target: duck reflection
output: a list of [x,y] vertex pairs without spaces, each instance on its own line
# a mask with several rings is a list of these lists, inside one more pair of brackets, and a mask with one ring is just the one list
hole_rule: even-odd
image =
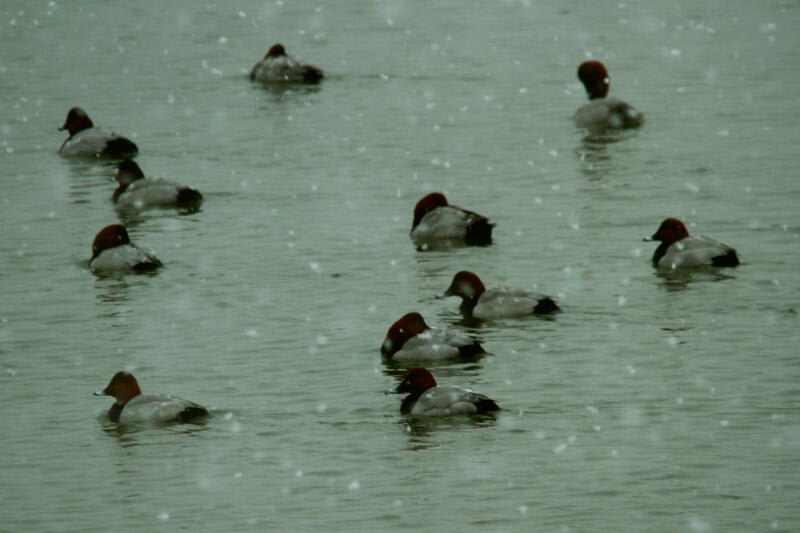
[[581,172],[591,180],[600,180],[612,174],[616,171],[613,159],[608,149],[613,145],[629,139],[638,134],[637,132],[628,130],[612,130],[603,132],[589,133],[582,138],[580,143],[575,149],[575,153],[581,164]]
[[479,415],[451,417],[426,417],[402,415],[398,415],[397,424],[401,431],[408,436],[408,446],[410,450],[421,450],[439,447],[441,442],[430,439],[438,432],[458,431],[471,428],[496,427],[498,420],[498,413],[490,413]]
[[719,271],[720,270],[709,268],[699,268],[695,269],[684,269],[669,271],[657,271],[653,273],[658,279],[659,285],[668,292],[676,292],[686,290],[692,283],[711,282],[718,282],[734,279],[736,277]]
[[101,424],[101,430],[107,435],[116,439],[123,448],[132,447],[140,444],[151,445],[153,440],[149,437],[140,443],[139,436],[142,432],[157,430],[174,434],[180,434],[188,436],[194,435],[209,429],[208,420],[204,419],[178,425],[137,426],[120,424],[110,421],[104,413],[98,416],[98,420]]

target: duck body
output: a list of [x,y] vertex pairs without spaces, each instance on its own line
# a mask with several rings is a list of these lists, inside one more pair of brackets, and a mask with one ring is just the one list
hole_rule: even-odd
[[286,52],[282,44],[274,44],[262,60],[257,63],[250,71],[250,80],[265,83],[302,83],[315,84],[320,82],[324,77],[323,71],[314,65],[304,63]]
[[129,401],[122,408],[115,403],[109,411],[108,416],[111,421],[132,425],[143,424],[160,424],[174,422],[188,422],[204,416],[208,416],[208,411],[203,407],[193,402],[166,394],[150,393],[137,396]]
[[660,248],[663,244],[657,250],[657,254],[664,253],[657,260],[654,254],[653,264],[656,268],[669,270],[698,267],[734,267],[740,265],[740,260],[735,249],[714,239],[704,236],[690,236],[668,245],[665,250]]
[[129,243],[105,250],[90,260],[89,269],[100,272],[125,271],[151,271],[163,266],[161,262],[150,249],[143,249],[133,243]]
[[203,196],[196,190],[186,186],[166,180],[146,178],[122,189],[117,189],[112,199],[119,210],[128,211],[139,211],[156,208],[174,208],[197,209],[202,202]]
[[576,126],[590,130],[624,129],[640,127],[644,122],[644,117],[636,108],[626,102],[616,98],[610,97],[592,101],[580,107],[576,112],[573,119]]
[[496,318],[504,318],[517,317],[534,314],[546,314],[555,312],[560,310],[552,298],[543,294],[522,289],[503,287],[487,289],[477,300],[477,304],[470,301],[462,301],[460,309],[463,314],[482,320],[488,320]]

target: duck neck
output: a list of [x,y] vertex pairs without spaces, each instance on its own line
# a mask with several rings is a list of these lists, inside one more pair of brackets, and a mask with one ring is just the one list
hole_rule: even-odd
[[408,395],[403,401],[401,405],[401,414],[409,414],[411,411],[414,405],[424,391],[416,391]]
[[124,194],[128,187],[128,185],[126,185],[120,184],[113,194],[112,199],[113,203],[117,203],[118,200],[121,195]]
[[462,314],[466,316],[471,317],[474,309],[477,304],[480,295],[477,295],[472,298],[466,298],[462,299],[462,303],[460,305],[460,310]]
[[121,413],[125,405],[121,405],[115,402],[109,410],[107,414],[109,419],[113,422],[118,422],[120,418]]
[[[476,306],[481,296],[486,290],[482,283],[472,287],[471,290],[465,292],[461,290],[462,302],[460,306],[460,311],[466,316],[471,317],[473,310]],[[467,295],[471,293],[471,297]]]
[[666,253],[671,243],[662,242],[655,251],[652,259],[653,265],[657,267],[660,261]]

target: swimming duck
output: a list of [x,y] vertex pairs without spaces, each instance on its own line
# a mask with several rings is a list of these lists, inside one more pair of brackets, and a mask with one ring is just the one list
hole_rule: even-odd
[[410,234],[413,241],[422,247],[441,241],[458,242],[468,245],[487,245],[492,243],[492,230],[494,226],[487,218],[477,213],[449,204],[444,194],[435,192],[422,197],[415,206]]
[[672,270],[681,268],[702,267],[734,267],[739,265],[740,261],[737,251],[728,245],[708,237],[702,236],[691,236],[683,222],[675,218],[667,218],[661,224],[656,233],[644,240],[661,242],[652,257],[653,266],[660,269]]
[[154,393],[142,394],[137,381],[133,375],[124,371],[120,371],[113,376],[105,389],[95,392],[94,396],[112,396],[116,400],[108,412],[108,416],[111,421],[126,424],[160,424],[172,422],[190,422],[200,419],[209,415],[208,411],[203,407],[193,402],[170,395]]
[[92,244],[92,256],[89,262],[89,269],[99,272],[120,271],[150,271],[162,266],[161,262],[151,250],[142,248],[131,242],[125,226],[117,224],[112,224],[99,231]]
[[60,147],[59,152],[62,156],[95,157],[133,157],[139,152],[136,144],[112,131],[94,127],[93,123],[86,112],[80,107],[73,107],[68,113],[64,124],[58,131],[68,130],[69,136]]
[[481,280],[475,273],[468,271],[461,271],[455,274],[449,287],[437,297],[459,296],[462,300],[460,310],[464,316],[484,320],[499,318],[524,316],[534,314],[548,314],[560,311],[559,307],[551,297],[527,290],[503,287],[493,288],[487,290]]
[[496,402],[484,395],[476,393],[468,389],[452,386],[438,386],[434,377],[426,368],[410,368],[401,382],[392,392],[410,394],[401,402],[401,414],[433,416],[476,415],[491,413],[501,409]]
[[448,330],[430,328],[419,313],[413,312],[405,315],[396,321],[388,330],[385,338],[381,346],[381,353],[386,360],[397,361],[419,361],[456,360],[473,359],[487,354],[480,343],[463,334]]
[[600,61],[592,60],[581,64],[578,69],[578,77],[586,89],[590,102],[579,108],[574,115],[574,121],[577,126],[592,131],[600,131],[608,129],[640,128],[644,121],[644,115],[634,107],[626,102],[616,98],[607,96],[610,84],[610,78],[605,66]]
[[304,63],[295,57],[288,54],[282,44],[277,43],[270,48],[262,60],[253,67],[250,73],[250,80],[265,83],[307,83],[312,84],[319,83],[324,77],[323,71],[314,65]]
[[183,185],[160,179],[154,179],[146,178],[136,162],[129,160],[120,162],[116,176],[119,185],[112,196],[112,200],[118,209],[124,211],[139,211],[154,208],[175,208],[191,210],[198,209],[203,199],[201,193],[194,189]]

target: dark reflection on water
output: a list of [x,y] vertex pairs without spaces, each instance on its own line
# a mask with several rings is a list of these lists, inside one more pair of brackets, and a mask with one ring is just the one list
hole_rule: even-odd
[[275,111],[274,104],[283,104],[291,102],[303,97],[316,94],[321,90],[321,86],[293,84],[267,84],[253,83],[254,89],[263,93],[266,97],[263,104],[259,106],[261,109],[272,112]]
[[[142,270],[138,271],[132,270],[110,271],[91,271],[98,278],[98,282],[101,280],[112,280],[121,281],[126,277],[131,275],[136,276],[154,277],[159,274],[160,268],[152,270]],[[115,287],[123,287],[127,285],[119,285]],[[87,262],[87,269],[88,267],[88,260]],[[114,286],[110,287],[113,289]]]
[[440,446],[439,442],[429,439],[437,432],[461,431],[479,428],[497,427],[498,413],[490,413],[481,415],[471,416],[432,417],[405,415],[401,415],[397,422],[402,432],[409,437],[409,450],[422,450]]
[[657,270],[654,271],[655,276],[659,279],[659,285],[669,292],[673,292],[682,291],[688,289],[691,283],[708,282],[717,282],[736,279],[733,275],[712,267],[700,267],[689,269],[680,269],[671,271]]
[[[101,429],[106,435],[116,438],[123,447],[133,446],[141,443],[136,435],[147,432],[159,431],[188,436],[196,435],[206,431],[210,428],[207,420],[199,420],[189,423],[179,424],[173,423],[165,424],[143,425],[125,425],[111,422],[104,414],[100,415]],[[149,444],[150,440],[143,440],[142,444]]]
[[104,304],[116,304],[127,301],[129,298],[128,290],[131,285],[125,280],[123,275],[111,276],[105,276],[97,275],[97,279],[95,283],[96,297],[99,303]]
[[123,210],[115,210],[117,216],[121,224],[128,229],[135,228],[151,220],[159,218],[180,218],[187,217],[203,212],[202,205],[194,208],[155,208],[147,210],[137,210],[133,209]]
[[612,158],[609,152],[609,146],[633,138],[637,133],[632,130],[620,130],[586,134],[581,140],[581,143],[576,147],[575,152],[581,164],[581,172],[591,180],[600,180],[615,173],[616,169]]
[[448,239],[420,240],[418,239],[413,242],[417,251],[422,252],[435,252],[450,251],[462,248],[478,248],[489,247],[493,245],[493,242],[482,244],[472,244],[468,245],[461,239]]
[[397,364],[390,361],[384,361],[384,365],[383,374],[395,378],[399,382],[410,368],[417,366],[425,367],[435,369],[432,372],[437,380],[441,377],[445,378],[455,376],[477,376],[483,367],[479,360],[474,362],[464,363],[459,363],[448,360],[437,365],[423,362],[422,361],[417,364]]

